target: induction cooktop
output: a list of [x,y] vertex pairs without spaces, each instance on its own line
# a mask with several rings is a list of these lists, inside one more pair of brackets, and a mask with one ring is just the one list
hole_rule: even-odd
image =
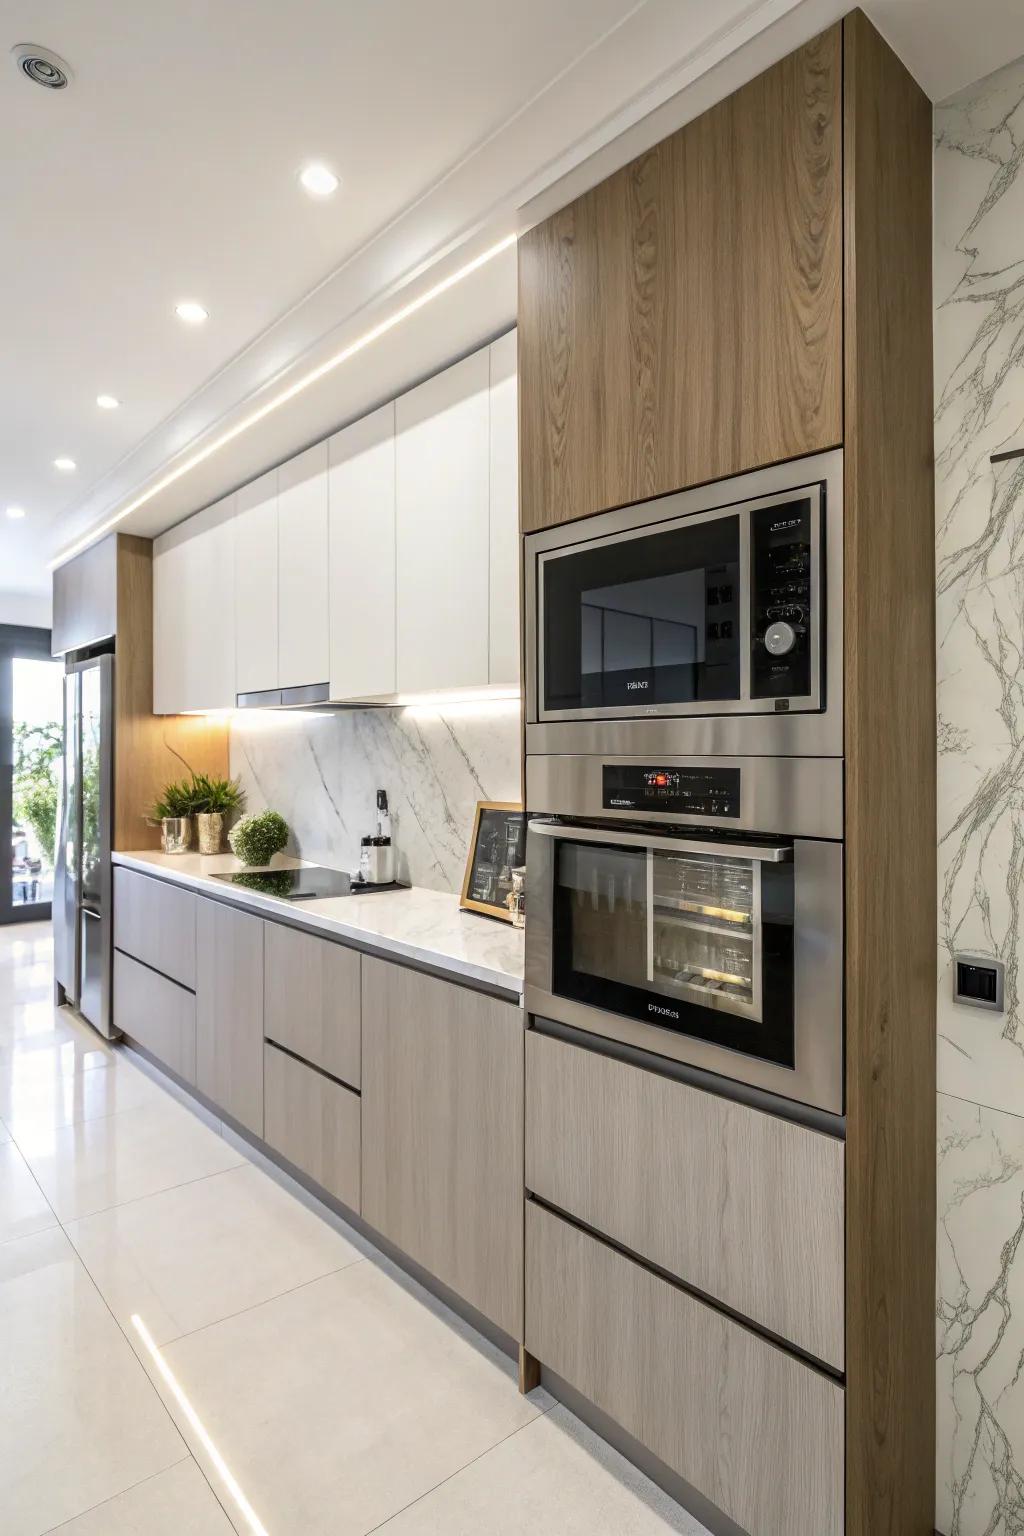
[[288,900],[312,900],[405,889],[398,881],[385,884],[373,884],[353,878],[346,872],[319,866],[309,866],[292,869],[257,869],[231,873],[217,873],[212,876],[231,885],[266,895]]

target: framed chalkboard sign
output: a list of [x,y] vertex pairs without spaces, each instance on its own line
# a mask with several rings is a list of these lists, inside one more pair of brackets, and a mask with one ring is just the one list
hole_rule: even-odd
[[460,903],[460,907],[512,922],[512,914],[506,902],[513,887],[511,870],[524,864],[526,851],[526,815],[520,803],[478,802]]

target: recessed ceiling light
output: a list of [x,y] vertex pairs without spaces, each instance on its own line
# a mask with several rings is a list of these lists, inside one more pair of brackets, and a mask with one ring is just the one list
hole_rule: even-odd
[[208,311],[196,301],[186,300],[175,304],[175,314],[184,322],[191,325],[200,325],[208,319]]
[[7,506],[6,510],[6,514],[9,519],[16,520],[24,518],[25,514],[24,508],[17,506]]
[[96,397],[96,403],[101,409],[108,410],[113,410],[119,408],[120,402],[115,396],[107,394],[101,394]]
[[53,461],[54,467],[60,471],[67,473],[73,472],[76,468],[76,463],[72,458],[65,456],[60,456]]
[[70,67],[61,57],[50,50],[33,44],[16,44],[11,51],[20,72],[30,81],[51,90],[61,90],[67,88],[72,75]]
[[302,169],[299,179],[304,188],[312,197],[323,198],[333,195],[339,184],[339,179],[327,166],[319,162],[313,162]]

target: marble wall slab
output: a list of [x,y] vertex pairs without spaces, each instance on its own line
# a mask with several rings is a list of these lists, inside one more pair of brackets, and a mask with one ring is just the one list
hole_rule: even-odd
[[[937,1369],[938,1373],[937,1524],[944,1536],[1007,1536],[1024,1531],[1024,780],[1024,459],[992,466],[990,455],[1024,445],[1024,58],[958,94],[936,109],[935,201],[936,531],[938,686],[938,1061],[939,1073]],[[1006,965],[1006,1007],[1003,1015],[955,1005],[952,1000],[952,954],[959,949],[997,957]]]
[[[989,455],[1024,444],[1024,59],[937,107],[935,172],[937,597],[939,753],[939,1089],[1016,1113],[1024,1113],[1024,913],[1020,887],[1024,873],[1024,459],[992,467]],[[1006,1014],[987,1014],[952,1004],[951,954],[956,948],[1000,957],[1006,965]]]
[[289,850],[307,859],[350,870],[357,868],[361,835],[374,830],[377,787],[388,790],[401,880],[449,893],[460,890],[477,801],[520,799],[520,717],[517,703],[495,702],[456,705],[444,711],[422,709],[341,711],[318,715],[282,713],[235,717],[231,727],[230,770],[241,779],[250,811],[269,806],[282,814],[293,832]]

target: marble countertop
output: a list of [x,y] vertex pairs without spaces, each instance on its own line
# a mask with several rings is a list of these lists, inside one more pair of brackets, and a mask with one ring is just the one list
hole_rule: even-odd
[[[419,887],[390,892],[296,902],[232,886],[212,878],[215,874],[245,872],[245,867],[231,854],[204,856],[194,853],[175,855],[144,851],[112,853],[113,863],[147,873],[270,916],[286,916],[296,924],[364,945],[382,954],[394,955],[522,996],[524,964],[524,932],[484,915],[460,910],[458,896]],[[269,867],[279,869],[303,867],[307,861],[277,855]]]

